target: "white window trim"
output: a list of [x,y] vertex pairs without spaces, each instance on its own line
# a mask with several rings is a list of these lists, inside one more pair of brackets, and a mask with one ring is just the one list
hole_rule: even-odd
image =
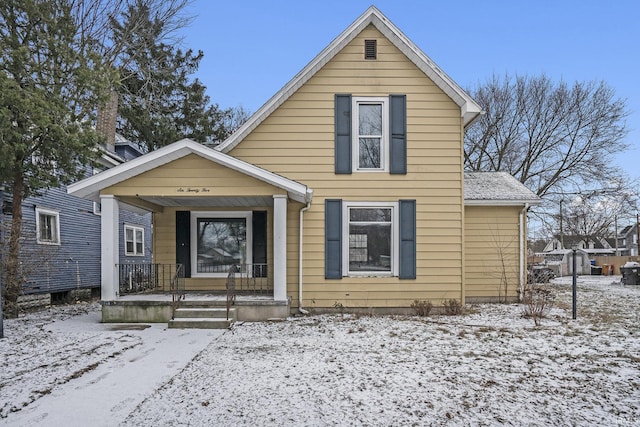
[[[51,245],[61,245],[61,236],[60,223],[59,212],[54,210],[41,208],[36,207],[35,211],[36,227],[36,240],[38,244]],[[40,214],[43,214],[51,216],[55,218],[56,228],[56,241],[51,241],[41,240],[40,225]]]
[[[342,275],[345,277],[395,277],[399,276],[399,218],[399,206],[398,202],[355,202],[343,201],[342,206]],[[391,208],[392,213],[391,224],[391,270],[388,272],[360,272],[362,271],[353,272],[349,270],[349,207],[382,208]]]
[[[352,134],[352,170],[359,172],[388,172],[389,168],[389,97],[352,97],[352,122],[351,126]],[[382,167],[378,169],[360,168],[359,163],[359,104],[373,103],[382,103],[382,126],[380,162]]]
[[[144,227],[129,224],[125,224],[123,232],[124,234],[124,242],[125,256],[145,256],[145,232]],[[127,230],[133,230],[133,252],[127,251]],[[136,249],[137,247],[136,235],[137,235],[136,231],[142,231],[142,253],[138,253]]]
[[191,272],[191,277],[206,277],[210,278],[221,277],[227,277],[228,273],[224,272],[220,273],[197,273],[197,222],[199,218],[245,218],[246,222],[246,258],[250,264],[253,258],[252,255],[252,248],[253,244],[252,229],[252,221],[253,211],[191,211],[190,238],[190,247],[192,271]]

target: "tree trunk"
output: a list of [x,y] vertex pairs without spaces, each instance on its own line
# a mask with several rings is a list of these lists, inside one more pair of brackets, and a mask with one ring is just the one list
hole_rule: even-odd
[[17,301],[18,297],[22,292],[23,279],[20,273],[20,242],[22,223],[22,207],[24,183],[22,170],[14,174],[14,179],[12,187],[12,213],[11,228],[9,242],[9,250],[7,262],[7,267],[5,289],[3,295],[5,304],[4,309],[4,315],[8,318],[14,318],[18,316],[18,306]]

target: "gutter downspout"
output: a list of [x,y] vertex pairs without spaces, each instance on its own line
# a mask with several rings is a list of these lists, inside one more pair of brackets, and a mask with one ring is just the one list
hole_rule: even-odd
[[300,210],[299,219],[299,252],[298,256],[299,260],[299,276],[298,297],[298,308],[299,312],[305,315],[309,314],[309,312],[302,308],[303,294],[303,224],[304,212],[310,208],[310,202],[306,202],[308,203]]
[[526,213],[529,208],[529,204],[525,203],[521,211],[519,220],[520,236],[519,264],[520,275],[519,294],[519,302],[523,301],[524,290],[524,286],[526,281],[527,275],[525,269],[525,255],[524,250],[526,246]]

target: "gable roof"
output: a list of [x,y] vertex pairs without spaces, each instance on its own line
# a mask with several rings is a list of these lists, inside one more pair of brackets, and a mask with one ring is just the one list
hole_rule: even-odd
[[541,203],[541,199],[511,175],[505,172],[464,172],[464,193],[465,205],[499,205],[503,206],[530,205]]
[[120,165],[70,185],[66,188],[68,193],[75,196],[96,201],[100,199],[99,194],[101,190],[188,155],[194,154],[209,160],[227,168],[232,169],[284,190],[294,200],[305,203],[311,201],[313,191],[307,186],[210,148],[189,139],[184,139],[124,163]]
[[623,228],[622,231],[619,232],[619,237],[625,237],[629,234],[632,233],[632,235],[636,233],[635,229],[636,229],[637,224],[631,224],[633,225],[628,225]]
[[326,64],[331,60],[349,43],[368,26],[372,25],[377,29],[410,60],[422,71],[461,108],[461,113],[465,127],[472,123],[482,112],[481,107],[424,53],[373,5],[355,21],[322,51],[281,89],[258,110],[235,132],[215,148],[226,153],[232,149],[240,142],[302,86],[309,80]]

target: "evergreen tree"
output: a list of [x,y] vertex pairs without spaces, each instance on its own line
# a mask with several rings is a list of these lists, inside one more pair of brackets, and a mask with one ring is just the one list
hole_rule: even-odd
[[190,80],[190,76],[196,71],[203,56],[202,50],[195,53],[191,50],[182,51],[164,39],[165,23],[155,18],[146,4],[139,0],[126,11],[122,24],[114,21],[114,41],[124,47],[119,60],[120,85],[117,89],[119,96],[119,108],[118,131],[128,139],[152,150],[184,138],[190,138],[198,142],[213,143],[224,139],[230,133],[224,123],[228,113],[211,103],[205,87],[198,79]]
[[0,185],[12,195],[12,214],[7,256],[5,262],[6,272],[4,293],[5,313],[10,316],[17,315],[17,297],[21,292],[22,282],[19,269],[20,239],[22,220],[22,202],[27,196],[36,195],[46,189],[69,183],[81,177],[85,168],[98,154],[97,146],[99,139],[92,126],[93,108],[101,102],[110,74],[100,68],[100,61],[89,43],[80,43],[69,0],[3,0],[0,4]]

